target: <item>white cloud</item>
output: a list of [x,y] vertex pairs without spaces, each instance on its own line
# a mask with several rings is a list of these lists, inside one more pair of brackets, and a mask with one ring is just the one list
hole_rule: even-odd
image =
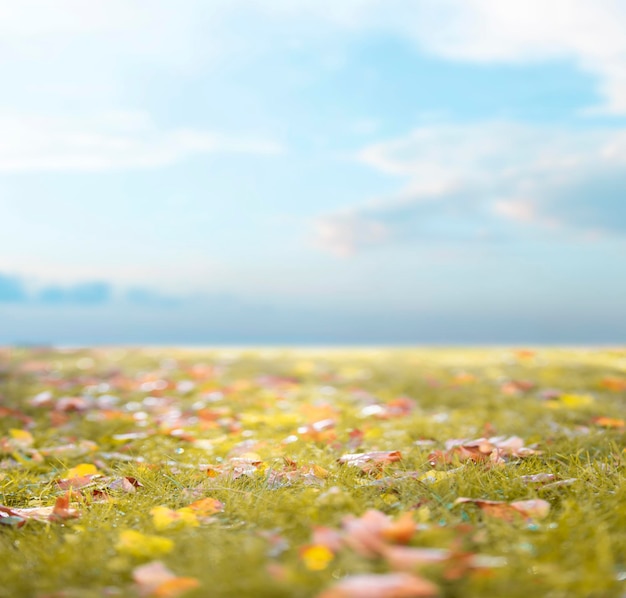
[[286,0],[255,0],[238,2],[230,0],[230,10],[253,6],[275,18],[288,19],[292,22],[305,22],[314,19],[344,30],[381,30],[413,40],[420,49],[454,61],[474,63],[520,63],[556,60],[569,60],[586,72],[598,77],[598,90],[605,101],[596,111],[626,115],[626,4],[621,0],[528,0],[521,2],[494,0],[342,0],[301,0],[297,3]]
[[315,224],[316,245],[338,256],[345,257],[353,255],[358,249],[379,244],[384,242],[390,237],[390,230],[385,224],[375,219],[370,219],[360,214],[347,212],[320,218]]
[[102,171],[159,167],[178,162],[193,155],[230,152],[260,154],[273,154],[281,151],[281,145],[270,141],[240,138],[204,131],[183,128],[160,130],[145,114],[117,112],[91,117],[38,117],[18,115],[0,117],[0,172],[67,171]]
[[411,239],[436,240],[480,240],[504,233],[507,224],[540,230],[626,232],[626,205],[623,200],[626,190],[626,129],[582,129],[559,127],[536,127],[507,122],[483,122],[464,125],[435,125],[419,128],[403,137],[367,146],[357,153],[356,159],[384,174],[397,177],[401,186],[393,196],[378,198],[340,212],[324,215],[315,222],[317,244],[331,252],[348,255],[372,246]]
[[114,79],[130,65],[156,64],[162,67],[186,68],[199,63],[211,63],[222,57],[250,60],[258,57],[259,51],[270,51],[289,38],[327,45],[330,33],[383,31],[412,40],[422,50],[454,61],[474,63],[517,63],[568,60],[598,78],[598,90],[604,99],[601,111],[626,114],[626,4],[621,0],[529,0],[522,2],[495,0],[312,0],[184,0],[174,3],[163,0],[59,0],[52,2],[45,0],[0,0],[0,36],[4,42],[1,63],[10,70],[17,60],[23,60],[27,70],[44,75],[36,65],[43,64],[71,86],[76,84],[76,75],[92,83],[108,77]]

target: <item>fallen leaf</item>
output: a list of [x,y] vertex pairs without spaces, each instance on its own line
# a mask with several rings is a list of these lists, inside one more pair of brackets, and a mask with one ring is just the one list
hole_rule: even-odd
[[317,598],[425,598],[437,596],[439,591],[437,586],[424,578],[408,573],[389,573],[387,574],[368,574],[354,575],[346,577],[328,589],[319,594]]
[[522,438],[515,436],[508,437],[502,436],[486,438],[479,438],[474,440],[462,439],[452,439],[447,441],[445,445],[445,451],[433,451],[429,456],[429,461],[432,466],[449,464],[466,461],[479,462],[487,461],[498,464],[503,464],[508,458],[521,458],[541,453],[541,451],[525,447]]
[[594,404],[594,397],[590,395],[576,394],[565,394],[559,394],[556,398],[549,400],[544,404],[551,408],[561,408],[574,409],[583,408]]
[[114,480],[107,485],[110,490],[114,490],[121,491],[127,493],[135,493],[137,488],[144,486],[136,478],[132,477],[122,477]]
[[187,508],[191,509],[199,518],[205,518],[224,510],[224,503],[214,498],[208,497],[196,501],[188,505]]
[[96,466],[90,463],[82,463],[68,470],[62,477],[68,480],[74,478],[78,478],[86,476],[90,476],[99,475],[100,473]]
[[415,524],[410,514],[406,513],[402,515],[395,521],[380,511],[371,509],[358,518],[351,515],[345,516],[342,522],[343,533],[343,542],[359,554],[366,557],[372,558],[382,554],[389,542],[407,543],[415,531]]
[[338,463],[360,468],[362,472],[367,473],[375,471],[384,465],[400,461],[402,457],[400,451],[372,451],[372,452],[348,454],[342,456],[338,459]]
[[388,541],[399,544],[407,544],[413,536],[416,529],[416,525],[413,516],[410,512],[404,512],[395,520],[382,530],[382,536]]
[[70,507],[71,492],[68,492],[57,499],[48,520],[58,522],[70,519],[78,518],[80,514],[78,510]]
[[384,548],[383,555],[391,568],[395,570],[412,571],[417,567],[422,566],[442,563],[450,559],[451,555],[450,551],[444,549],[402,546],[389,546]]
[[626,390],[626,378],[611,377],[607,377],[602,380],[600,384],[602,388],[609,390],[613,392],[620,392]]
[[8,507],[0,506],[0,525],[6,525],[14,527],[22,527],[26,523],[26,519],[24,517],[20,516],[13,510]]
[[335,529],[323,526],[317,526],[313,528],[312,537],[312,542],[313,544],[326,546],[329,550],[335,553],[339,551],[342,546],[342,538],[340,533]]
[[610,428],[625,428],[625,421],[622,419],[620,419],[601,416],[600,417],[596,417],[591,420],[594,424],[601,427]]
[[140,596],[154,598],[174,598],[192,589],[199,587],[199,583],[197,579],[188,577],[178,577],[172,572],[160,561],[155,561],[135,568],[132,573],[133,579],[137,585]]
[[163,505],[154,507],[150,510],[153,520],[153,524],[157,531],[161,531],[174,528],[178,529],[186,527],[196,527],[200,524],[195,512],[189,507],[185,507],[177,510],[173,510]]
[[468,503],[474,504],[491,516],[499,518],[510,522],[514,520],[518,515],[528,519],[544,519],[548,514],[550,509],[550,505],[546,500],[536,499],[508,503],[504,501],[497,501],[459,497],[454,501],[453,505]]
[[96,485],[96,481],[93,479],[98,476],[86,475],[88,476],[81,476],[73,477],[68,479],[64,479],[56,480],[55,483],[60,490],[65,490],[85,488],[92,485]]
[[9,434],[13,441],[14,446],[19,449],[26,449],[32,447],[34,440],[33,436],[29,431],[20,429],[9,429]]
[[304,563],[307,569],[314,571],[320,571],[326,569],[334,557],[334,553],[326,545],[320,544],[311,544],[313,545],[304,546],[300,551],[300,557]]
[[170,539],[154,535],[143,534],[134,530],[124,530],[120,532],[118,541],[114,547],[121,553],[140,558],[152,558],[164,555],[172,551],[174,547],[174,542]]
[[558,477],[554,474],[550,473],[539,473],[537,474],[521,476],[517,479],[525,483],[544,484],[555,481]]

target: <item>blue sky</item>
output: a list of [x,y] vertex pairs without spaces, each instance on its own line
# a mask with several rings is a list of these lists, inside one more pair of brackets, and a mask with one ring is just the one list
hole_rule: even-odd
[[175,5],[164,0],[0,1],[1,76],[0,117],[0,342],[221,344],[226,343],[620,343],[626,338],[626,40],[626,6],[617,0],[506,3],[493,0],[182,0]]

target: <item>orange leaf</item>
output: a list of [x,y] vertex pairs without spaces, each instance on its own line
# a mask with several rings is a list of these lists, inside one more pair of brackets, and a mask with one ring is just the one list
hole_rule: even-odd
[[198,580],[194,578],[184,577],[178,577],[173,573],[160,561],[155,561],[142,566],[136,567],[133,571],[133,578],[138,587],[139,592],[141,596],[153,598],[175,598],[188,591],[197,588],[199,584]]
[[404,512],[395,521],[391,522],[389,526],[382,530],[382,534],[384,538],[392,542],[400,544],[407,544],[415,533],[416,525],[412,515],[410,512]]
[[198,517],[207,517],[224,510],[224,505],[222,502],[214,498],[207,497],[196,501],[188,505],[188,508],[192,510]]
[[175,598],[189,591],[199,587],[200,583],[196,578],[186,577],[178,577],[173,579],[166,581],[157,587],[153,593],[154,598]]
[[592,419],[592,423],[602,427],[609,428],[624,428],[626,422],[622,419],[619,419],[601,416]]

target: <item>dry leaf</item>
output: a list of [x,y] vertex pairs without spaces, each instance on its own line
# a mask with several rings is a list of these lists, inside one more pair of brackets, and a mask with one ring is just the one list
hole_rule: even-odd
[[371,452],[363,453],[345,454],[338,459],[339,463],[360,468],[365,473],[378,470],[384,465],[400,461],[402,457],[400,451],[373,451]]
[[384,548],[383,554],[390,567],[395,570],[414,571],[416,567],[441,563],[450,559],[451,555],[450,551],[442,549],[434,548],[411,547],[405,546],[389,546]]
[[601,416],[591,419],[592,423],[601,427],[610,428],[625,428],[625,421],[622,419],[620,419]]
[[153,518],[153,525],[159,532],[168,529],[178,529],[186,527],[197,527],[199,523],[197,516],[191,508],[185,507],[177,510],[173,510],[163,505],[151,508],[150,513]]
[[509,522],[514,520],[517,516],[521,516],[525,518],[544,519],[548,514],[550,509],[550,505],[546,500],[537,499],[522,501],[517,501],[509,503],[502,501],[495,501],[460,497],[455,500],[454,505],[468,503],[474,504],[491,516],[499,518]]
[[524,441],[516,436],[507,437],[499,436],[500,437],[481,438],[473,440],[463,439],[452,439],[447,441],[445,445],[446,451],[433,451],[429,456],[429,461],[432,466],[466,461],[481,462],[486,461],[501,464],[511,457],[520,458],[536,454],[541,454],[541,452],[524,446]]
[[163,538],[159,536],[143,534],[134,530],[124,530],[120,532],[118,541],[115,546],[119,552],[140,558],[152,558],[164,555],[172,551],[174,547],[174,542],[167,538]]
[[99,475],[100,473],[96,466],[90,463],[82,463],[70,469],[64,474],[63,479],[70,480],[74,478],[78,478],[86,476],[92,476]]
[[184,577],[178,577],[173,573],[160,561],[156,561],[137,567],[133,571],[133,579],[137,585],[140,596],[150,598],[173,598],[199,586],[198,580],[194,578]]
[[304,563],[307,569],[314,571],[320,571],[326,569],[334,557],[334,553],[325,544],[313,544],[302,547],[300,551],[300,557]]
[[214,498],[208,497],[195,501],[186,507],[196,514],[197,517],[202,518],[207,518],[214,514],[224,510],[224,503]]
[[57,499],[48,520],[57,522],[77,518],[81,515],[78,510],[70,507],[71,492],[68,492]]
[[346,577],[330,588],[319,594],[317,598],[425,598],[437,596],[439,591],[436,585],[425,579],[409,573],[390,573],[381,575],[371,574],[354,575]]

